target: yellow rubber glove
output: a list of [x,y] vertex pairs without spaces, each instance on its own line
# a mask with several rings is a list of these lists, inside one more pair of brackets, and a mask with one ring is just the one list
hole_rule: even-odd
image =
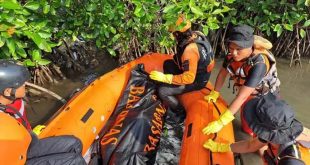
[[204,128],[203,129],[202,131],[203,133],[208,135],[212,133],[216,133],[220,131],[223,127],[229,123],[235,118],[229,109],[227,109],[219,118],[219,119],[208,124],[208,126]]
[[212,102],[216,102],[220,94],[220,93],[214,90],[213,90],[208,94],[210,95],[204,96],[204,99],[209,102],[212,101]]
[[222,143],[215,142],[211,139],[208,140],[208,141],[203,144],[203,147],[210,150],[212,152],[229,152],[231,151],[230,144]]
[[173,75],[171,74],[165,74],[161,72],[157,71],[151,71],[150,74],[150,78],[154,80],[166,83],[171,84],[172,82]]
[[46,126],[44,125],[37,125],[32,131],[37,135],[38,135],[43,131]]

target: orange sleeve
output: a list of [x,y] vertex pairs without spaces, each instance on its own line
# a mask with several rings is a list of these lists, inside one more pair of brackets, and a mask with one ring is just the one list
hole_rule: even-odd
[[182,56],[182,65],[183,73],[179,75],[174,75],[172,80],[172,84],[179,85],[184,85],[193,83],[195,79],[196,75],[199,58],[199,54],[198,47],[196,43],[191,43],[186,47]]

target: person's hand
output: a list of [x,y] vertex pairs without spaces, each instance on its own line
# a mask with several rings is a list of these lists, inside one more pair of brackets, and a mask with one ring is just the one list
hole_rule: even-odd
[[43,131],[46,126],[44,125],[37,125],[32,131],[37,135],[38,135]]
[[227,109],[219,118],[219,119],[208,124],[207,127],[203,128],[202,132],[207,135],[211,134],[212,133],[216,133],[220,131],[223,127],[229,123],[235,118],[229,109]]
[[208,141],[203,144],[203,147],[210,150],[212,152],[227,152],[231,151],[230,144],[221,143],[215,142],[211,139],[208,140]]
[[208,94],[210,95],[204,96],[204,99],[209,102],[212,101],[212,102],[216,102],[220,94],[218,94],[220,93],[214,90],[213,90]]
[[166,83],[171,84],[172,82],[173,75],[171,74],[165,74],[161,72],[157,71],[151,71],[150,74],[150,78],[154,80]]

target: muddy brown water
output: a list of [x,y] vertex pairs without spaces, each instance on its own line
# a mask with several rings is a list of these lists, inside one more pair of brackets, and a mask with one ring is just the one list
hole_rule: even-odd
[[[310,66],[307,60],[303,60],[303,68],[295,67],[289,68],[289,60],[285,59],[277,59],[277,65],[279,77],[281,82],[280,90],[281,97],[287,101],[294,109],[296,114],[297,119],[301,121],[303,125],[309,128],[310,126],[310,81]],[[61,81],[57,84],[48,86],[46,87],[63,97],[68,98],[75,90],[84,86],[85,82],[93,78],[104,74],[112,70],[116,67],[116,61],[108,58],[103,61],[101,65],[95,69],[89,70],[85,73],[81,74],[74,74],[70,78]],[[157,155],[156,164],[178,164],[178,156],[180,151],[181,139],[180,132],[182,132],[182,125],[178,126],[172,126],[166,124],[164,134],[161,139],[160,149]],[[32,125],[42,124],[60,108],[63,104],[47,95],[41,96],[32,96],[29,103],[31,105],[28,109],[28,117]],[[262,163],[257,153],[251,153],[247,154],[241,154],[245,164],[262,164]],[[237,120],[234,121],[234,127],[236,140],[240,140],[249,138],[246,134],[240,131],[240,126],[239,115],[237,115]],[[228,84],[227,79],[221,91],[221,93],[228,104],[234,97],[234,95],[231,88],[227,88]],[[222,63],[222,59],[217,59],[216,67],[211,76],[210,80],[213,84]]]

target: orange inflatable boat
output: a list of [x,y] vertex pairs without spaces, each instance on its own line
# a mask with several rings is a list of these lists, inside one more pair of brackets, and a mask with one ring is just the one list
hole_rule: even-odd
[[[86,154],[94,140],[97,138],[100,131],[105,125],[111,115],[128,80],[131,70],[136,64],[143,63],[147,72],[154,70],[162,71],[163,62],[167,59],[171,59],[171,56],[167,55],[152,53],[154,54],[149,54],[126,64],[100,77],[94,81],[84,89],[78,93],[51,118],[47,123],[45,128],[40,135],[41,138],[58,135],[65,135],[69,134],[80,138],[83,144],[83,154]],[[202,90],[185,94],[179,97],[187,110],[187,118],[185,122],[186,128],[184,134],[180,164],[193,164],[197,165],[202,164],[224,164],[226,165],[233,164],[234,160],[232,153],[219,154],[211,153],[202,147],[203,142],[210,138],[220,141],[227,142],[234,142],[234,137],[232,124],[227,125],[221,132],[213,136],[207,136],[203,135],[201,129],[211,121],[215,120],[223,111],[227,105],[222,99],[215,104],[209,104],[203,100],[203,97],[210,92],[211,85],[209,83],[207,88]]]
[[[40,138],[59,135],[73,135],[81,139],[83,146],[82,154],[86,155],[90,149],[93,142],[99,137],[98,135],[107,122],[115,108],[124,88],[125,88],[132,68],[138,64],[143,63],[147,72],[154,70],[162,71],[163,61],[173,58],[168,55],[152,53],[145,55],[114,70],[98,78],[70,99],[68,103],[58,110],[56,114],[46,123],[46,127],[40,135]],[[196,165],[214,164],[227,165],[234,164],[234,160],[233,153],[212,153],[202,147],[203,143],[210,138],[220,142],[226,142],[230,143],[234,142],[234,136],[232,124],[225,126],[219,133],[209,136],[203,135],[201,129],[210,122],[218,118],[220,114],[224,111],[227,105],[221,97],[216,103],[208,103],[203,100],[203,96],[207,95],[212,87],[209,83],[205,89],[184,94],[179,97],[187,112],[187,117],[185,121],[185,131],[184,131],[180,161],[181,165],[193,164]],[[302,155],[309,155],[309,149],[304,149]]]
[[233,165],[234,163],[234,158],[232,152],[224,153],[213,153],[207,150],[202,147],[204,142],[211,138],[212,139],[217,142],[232,143],[234,142],[234,134],[232,124],[225,126],[219,133],[215,134],[209,136],[203,135],[202,130],[208,123],[213,121],[219,117],[225,110],[227,106],[226,102],[222,99],[218,99],[217,103],[208,103],[202,98],[209,93],[212,87],[209,83],[206,88],[202,90],[188,93],[184,94],[180,97],[185,108],[187,112],[187,116],[185,122],[185,130],[183,136],[182,147],[180,159],[180,164],[183,165],[191,164],[200,165],[206,164]]

